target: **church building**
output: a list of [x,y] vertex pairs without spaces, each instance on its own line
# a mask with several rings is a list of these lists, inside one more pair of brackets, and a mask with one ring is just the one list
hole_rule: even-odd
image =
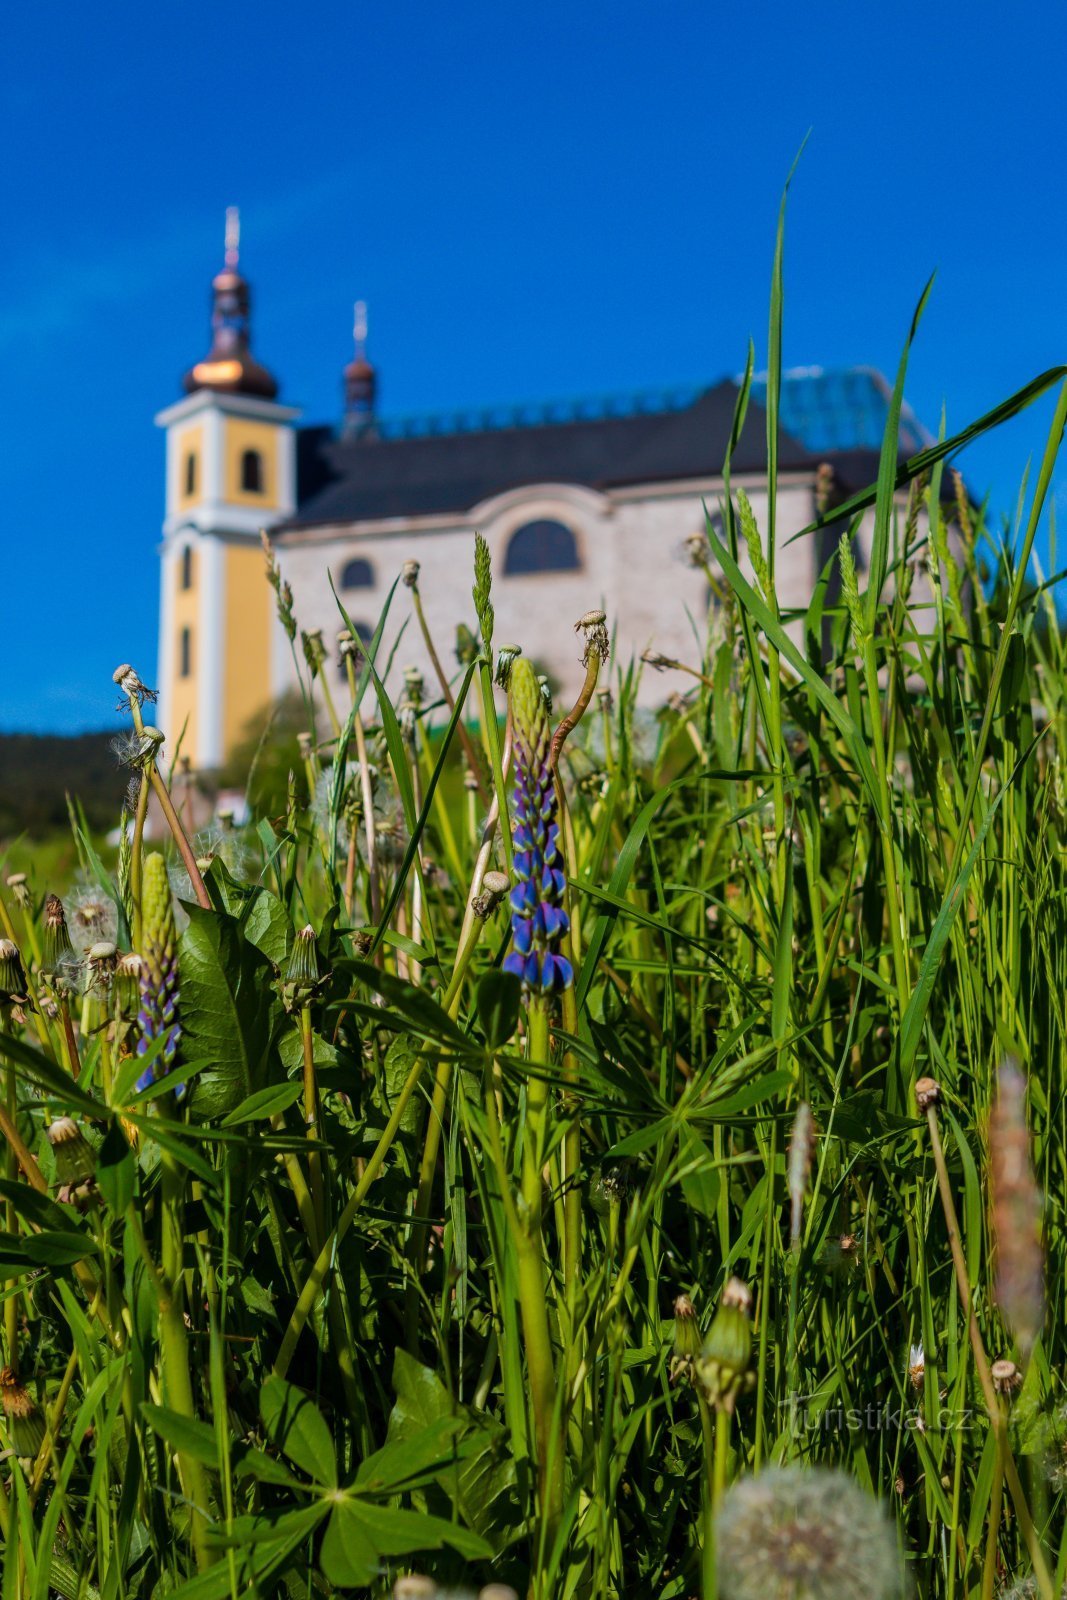
[[[704,503],[715,515],[738,387],[730,377],[698,389],[604,401],[391,421],[378,414],[378,374],[366,356],[366,311],[357,305],[354,357],[343,370],[343,414],[337,424],[302,426],[300,410],[280,401],[278,381],[252,355],[250,287],[239,269],[237,211],[228,212],[224,268],[213,278],[212,348],[184,377],[184,396],[155,418],[166,434],[166,506],[161,553],[159,722],[198,769],[216,768],[255,718],[295,683],[290,652],[267,584],[259,531],[268,531],[304,630],[320,629],[331,648],[340,623],[328,572],[360,634],[370,637],[389,589],[408,559],[420,562],[420,592],[439,655],[450,660],[458,622],[474,626],[471,586],[474,530],[486,537],[492,554],[496,643],[516,643],[558,682],[564,699],[582,677],[572,625],[586,610],[604,608],[622,661],[650,649],[693,661],[708,607],[707,578],[691,563],[687,541],[704,530]],[[828,551],[826,539],[788,540],[816,517],[816,495],[830,483],[836,502],[874,481],[890,395],[885,379],[871,368],[832,372],[810,369],[785,375],[779,457],[777,584],[782,611],[805,608]],[[733,462],[732,482],[745,489],[761,526],[766,526],[765,419],[757,383]],[[408,618],[394,670],[416,665],[434,681],[402,586],[391,609],[382,660]],[[908,456],[931,441],[907,409],[901,425],[901,453]],[[643,697],[655,704],[676,686],[668,677],[646,672]]]

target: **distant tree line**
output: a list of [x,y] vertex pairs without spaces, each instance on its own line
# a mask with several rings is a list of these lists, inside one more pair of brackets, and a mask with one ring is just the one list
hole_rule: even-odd
[[66,793],[77,795],[83,804],[91,829],[105,831],[116,826],[128,776],[118,764],[110,746],[113,733],[97,732],[71,736],[0,733],[0,841],[6,841],[25,833],[39,839],[68,826]]

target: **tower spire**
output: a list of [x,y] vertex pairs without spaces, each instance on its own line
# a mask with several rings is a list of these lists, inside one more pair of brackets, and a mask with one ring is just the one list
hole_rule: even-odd
[[228,206],[226,210],[225,237],[225,250],[224,259],[227,269],[236,271],[239,259],[240,233],[240,212],[238,206]]
[[345,367],[343,380],[345,408],[343,432],[346,437],[362,438],[376,435],[375,404],[377,384],[376,370],[366,357],[366,347],[368,328],[367,303],[358,299],[354,306],[353,336],[354,344],[354,359]]
[[249,394],[272,400],[277,395],[278,384],[269,371],[254,360],[251,354],[251,293],[249,284],[239,271],[240,223],[239,209],[234,205],[226,208],[223,267],[212,282],[212,346],[206,358],[195,365],[185,376],[184,386],[189,393],[206,387],[221,392]]

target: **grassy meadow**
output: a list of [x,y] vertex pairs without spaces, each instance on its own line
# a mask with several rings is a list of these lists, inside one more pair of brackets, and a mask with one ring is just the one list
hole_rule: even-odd
[[[309,710],[271,806],[188,841],[168,796],[168,761],[136,663],[116,673],[130,712],[120,756],[131,779],[113,871],[77,822],[78,884],[61,898],[32,849],[0,886],[1,1566],[3,1599],[478,1594],[550,1600],[803,1600],[1059,1596],[1067,1576],[1064,1203],[1067,1120],[1067,652],[1052,597],[1031,562],[1067,410],[1066,389],[1010,530],[988,526],[951,467],[955,448],[1063,380],[1048,373],[963,435],[899,465],[893,409],[878,483],[823,518],[830,558],[799,630],[776,601],[774,504],[781,293],[778,253],[770,338],[768,527],[726,479],[723,531],[693,545],[714,594],[701,642],[670,673],[660,714],[637,709],[637,680],[666,664],[610,659],[611,618],[590,612],[574,632],[587,677],[578,705],[550,707],[531,638],[517,657],[494,638],[489,552],[472,550],[472,603],[456,670],[451,638],[433,640],[442,681],[381,679],[400,620],[425,628],[418,574],[409,563],[365,653],[345,640],[346,690],[320,638],[303,636],[282,576],[267,557]],[[148,797],[174,825],[145,844]],[[874,542],[858,568],[853,533],[865,516]]]

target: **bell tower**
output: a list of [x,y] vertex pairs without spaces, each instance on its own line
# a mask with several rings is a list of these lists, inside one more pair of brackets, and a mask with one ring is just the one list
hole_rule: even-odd
[[160,724],[167,736],[169,756],[188,755],[197,769],[220,765],[251,717],[280,691],[284,675],[277,669],[273,598],[267,584],[259,534],[295,510],[295,422],[300,412],[277,402],[278,383],[251,354],[251,290],[239,269],[239,219],[236,207],[227,209],[224,266],[212,282],[212,348],[184,377],[185,397],[157,414],[155,421],[166,432],[166,484],[161,567],[159,654]]

